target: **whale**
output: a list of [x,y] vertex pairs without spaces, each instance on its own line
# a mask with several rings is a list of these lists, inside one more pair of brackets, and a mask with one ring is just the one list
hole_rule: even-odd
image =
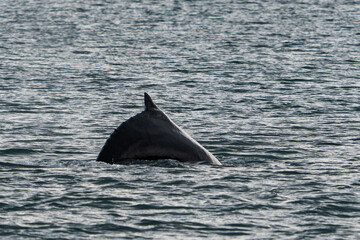
[[115,129],[105,143],[97,157],[96,161],[105,162],[111,164],[120,164],[132,160],[149,160],[172,159],[182,162],[191,162],[208,163],[214,165],[222,165],[219,160],[199,143],[177,125],[154,103],[149,94],[145,92],[144,94],[145,110],[128,119]]

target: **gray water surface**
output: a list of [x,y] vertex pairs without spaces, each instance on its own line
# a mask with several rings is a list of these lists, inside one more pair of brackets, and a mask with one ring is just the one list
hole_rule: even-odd
[[[3,0],[0,4],[0,239],[305,239],[360,239],[360,233],[360,143],[360,4],[356,1],[209,1],[166,0],[162,1],[42,1]],[[182,163],[172,160],[150,161],[128,165],[110,165],[94,161],[106,139],[119,124],[143,110],[143,94],[146,90],[169,117],[210,151],[223,163],[223,167]]]

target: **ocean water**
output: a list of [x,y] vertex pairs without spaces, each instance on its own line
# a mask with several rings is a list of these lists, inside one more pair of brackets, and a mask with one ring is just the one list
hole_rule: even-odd
[[[89,1],[55,0],[1,0],[0,5],[0,239],[360,239],[360,5],[358,1],[334,0],[307,1],[303,0],[252,1],[216,0],[153,0],[93,0]],[[180,163],[174,160],[149,161],[124,165],[111,165],[95,161],[97,154],[115,127],[144,109],[143,92],[148,92],[156,103],[180,126],[216,156],[225,166],[216,166]]]

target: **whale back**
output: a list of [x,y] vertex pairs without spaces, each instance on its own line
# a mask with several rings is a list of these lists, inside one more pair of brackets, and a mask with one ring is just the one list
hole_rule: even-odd
[[141,159],[145,159],[149,160],[156,159],[174,159],[183,162],[206,162],[218,165],[222,165],[215,157],[179,127],[162,111],[158,108],[149,95],[145,92],[145,110],[124,122],[110,135],[98,156],[97,161],[101,161],[109,163],[120,163],[124,160]]

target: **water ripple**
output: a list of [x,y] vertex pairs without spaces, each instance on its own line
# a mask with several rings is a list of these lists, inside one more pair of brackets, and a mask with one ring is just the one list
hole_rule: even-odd
[[[0,115],[0,239],[41,239],[46,238],[67,239],[234,239],[359,239],[359,233],[359,118],[359,50],[360,8],[356,1],[147,1],[39,1],[14,1],[0,1]],[[157,103],[174,121],[213,153],[224,165],[220,167],[183,163],[173,160],[149,161],[130,161],[118,166],[95,162],[96,157],[109,134],[122,122],[143,109],[143,92],[149,92]]]

